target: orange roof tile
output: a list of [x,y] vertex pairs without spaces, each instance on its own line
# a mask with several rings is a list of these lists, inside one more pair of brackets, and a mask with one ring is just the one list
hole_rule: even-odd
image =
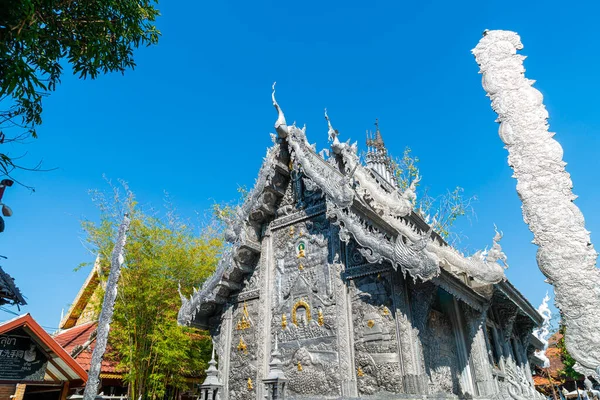
[[[97,322],[91,322],[85,324],[79,325],[61,332],[54,337],[55,341],[61,345],[66,351],[72,354],[76,347],[85,345],[89,341],[92,334],[96,329]],[[121,374],[124,372],[117,367],[119,362],[113,349],[109,343],[102,363],[101,374]],[[92,354],[96,344],[95,337],[90,344],[74,356],[75,361],[85,370],[89,372]]]
[[71,352],[75,346],[82,345],[89,339],[89,337],[96,327],[96,323],[91,322],[85,324],[79,325],[62,331],[54,336],[55,341],[61,345],[67,352],[71,353]]

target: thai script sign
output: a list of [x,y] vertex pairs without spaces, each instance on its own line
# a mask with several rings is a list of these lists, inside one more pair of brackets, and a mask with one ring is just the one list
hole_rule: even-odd
[[47,362],[47,358],[40,350],[34,341],[29,336],[13,335],[0,335],[0,380],[43,380],[45,374]]

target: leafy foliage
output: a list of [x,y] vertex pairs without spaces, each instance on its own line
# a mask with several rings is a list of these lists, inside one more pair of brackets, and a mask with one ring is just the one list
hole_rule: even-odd
[[[159,13],[154,6],[155,0],[94,0],[84,1],[62,0],[0,0],[0,100],[2,104],[0,111],[0,144],[11,142],[21,142],[30,137],[37,137],[37,126],[42,123],[42,99],[55,89],[61,78],[64,64],[68,63],[80,78],[96,78],[100,73],[121,72],[134,67],[133,49],[143,45],[151,45],[157,43],[160,33],[153,24]],[[7,175],[16,168],[21,168],[15,162],[15,158],[0,152],[0,172]],[[10,128],[12,136],[6,134]]]
[[561,360],[564,366],[564,368],[558,371],[559,375],[566,378],[572,378],[578,381],[583,376],[574,369],[574,365],[576,364],[576,360],[571,356],[567,350],[565,343],[566,326],[562,323],[559,328],[559,332],[562,336],[557,342],[557,348],[560,350]]
[[224,203],[214,203],[212,206],[212,216],[215,220],[218,227],[222,229],[234,219],[239,208],[244,202],[248,198],[249,192],[246,186],[242,185],[243,186],[238,186],[237,191],[239,196],[237,200],[232,202]]
[[220,232],[211,226],[205,227],[198,236],[188,224],[177,218],[175,212],[170,210],[165,218],[158,217],[156,213],[142,211],[131,192],[123,199],[116,189],[113,200],[107,201],[103,193],[95,192],[94,197],[100,209],[100,222],[82,221],[87,243],[100,255],[102,275],[107,278],[110,266],[110,256],[120,216],[125,208],[132,219],[125,250],[125,261],[120,279],[114,317],[111,327],[109,342],[117,353],[128,384],[130,398],[159,399],[171,396],[174,392],[166,389],[184,389],[186,378],[201,378],[207,366],[206,362],[210,357],[211,342],[208,333],[177,325],[177,315],[180,305],[179,287],[183,294],[189,296],[193,288],[207,278],[214,270],[223,245]]
[[[429,195],[429,189],[425,188],[417,197],[416,210],[422,215],[438,234],[447,240],[451,239],[456,240],[458,236],[452,231],[452,227],[457,219],[473,212],[472,202],[476,200],[475,196],[464,198],[464,188],[457,186],[455,189],[447,191],[444,195],[433,197]],[[419,167],[418,169],[419,158],[412,155],[410,147],[406,147],[402,157],[393,161],[394,173],[399,188],[403,191],[407,189],[412,185],[418,188],[420,181]]]

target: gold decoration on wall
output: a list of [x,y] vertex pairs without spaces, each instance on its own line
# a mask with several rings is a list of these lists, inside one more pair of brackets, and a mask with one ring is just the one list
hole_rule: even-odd
[[357,372],[357,376],[359,377],[363,377],[364,375],[364,373],[361,367],[358,367]]
[[297,326],[298,326],[297,311],[298,308],[302,307],[305,309],[306,313],[306,323],[309,323],[311,320],[310,306],[305,301],[301,300],[299,300],[299,301],[295,303],[292,309],[292,323]]
[[302,263],[300,263],[298,269],[301,271],[305,270],[304,269],[304,267]]
[[383,316],[388,316],[390,313],[389,309],[387,308],[389,307],[383,306],[382,313]]
[[287,325],[287,317],[284,313],[283,315],[282,313],[281,324],[282,329],[286,329]]
[[244,302],[243,307],[243,313],[242,318],[238,322],[236,326],[237,331],[238,330],[245,330],[251,327],[248,310],[247,311],[247,306],[246,302]]
[[239,343],[237,347],[237,350],[243,352],[247,354],[247,345],[244,341],[242,337],[240,337],[240,339]]
[[320,326],[323,326],[324,322],[324,318],[323,313],[321,308],[319,308],[318,311],[318,319],[317,321]]
[[295,230],[294,226],[290,226],[289,231],[289,236],[292,237],[294,236]]
[[300,361],[298,361],[297,366],[297,370],[299,371],[303,371],[303,368]]
[[248,391],[252,391],[253,389],[253,383],[251,379],[252,378],[248,378],[247,383],[247,387]]
[[305,258],[306,245],[305,244],[302,240],[297,246],[297,258]]
[[375,324],[374,320],[369,320],[367,321],[367,325],[369,328],[373,328],[373,327]]

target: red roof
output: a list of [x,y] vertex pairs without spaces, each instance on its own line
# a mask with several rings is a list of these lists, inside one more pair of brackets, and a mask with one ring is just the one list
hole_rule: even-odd
[[95,330],[96,326],[96,322],[89,322],[60,332],[54,337],[55,341],[61,345],[67,352],[71,353],[74,348],[79,345],[83,345],[89,338],[90,334]]
[[23,328],[25,331],[50,357],[46,373],[55,381],[76,381],[87,382],[87,374],[77,362],[32,318],[30,314],[26,314],[0,324],[0,334],[5,334],[19,328]]
[[[67,329],[61,332],[54,337],[55,341],[61,345],[68,353],[73,354],[73,350],[77,350],[74,356],[75,361],[85,370],[89,372],[92,354],[96,344],[95,338],[90,342],[91,335],[96,331],[97,322],[90,322]],[[109,344],[102,363],[101,374],[120,375],[123,371],[117,368],[118,361],[115,357],[114,351]],[[86,346],[80,350],[75,349],[80,346]]]

